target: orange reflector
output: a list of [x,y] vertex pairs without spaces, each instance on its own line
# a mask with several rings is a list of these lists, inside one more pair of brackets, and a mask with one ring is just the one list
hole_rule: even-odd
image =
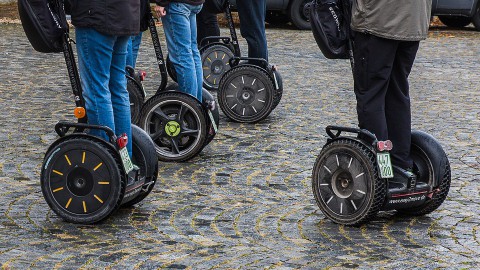
[[74,114],[77,119],[80,119],[85,117],[86,113],[86,112],[85,108],[81,107],[76,107],[74,110]]

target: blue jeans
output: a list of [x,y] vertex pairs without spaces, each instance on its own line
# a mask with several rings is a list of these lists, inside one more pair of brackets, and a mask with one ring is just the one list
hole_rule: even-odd
[[[85,99],[88,122],[90,124],[106,126],[111,128],[117,136],[127,133],[128,139],[127,149],[131,157],[132,152],[131,121],[129,95],[126,88],[126,78],[125,73],[127,44],[130,36],[117,36],[105,35],[92,28],[82,28],[76,27],[76,38],[79,67],[79,71],[83,93]],[[92,130],[91,134],[108,140],[105,132],[97,130]]]
[[268,57],[267,42],[265,30],[266,4],[266,0],[238,0],[237,5],[238,13],[240,21],[240,25],[241,35],[246,39],[248,46],[248,56],[254,58],[262,58],[268,61]]
[[196,15],[201,11],[202,5],[191,5],[182,3],[170,2],[166,8],[166,15],[162,19],[168,49],[169,57],[175,68],[180,91],[187,93],[195,97],[201,102],[202,99],[203,75],[201,59],[197,44],[197,32]]
[[144,32],[140,32],[139,34],[135,36],[131,36],[128,42],[127,51],[126,65],[130,66],[134,68],[135,68],[139,49],[141,43],[142,37],[142,33]]

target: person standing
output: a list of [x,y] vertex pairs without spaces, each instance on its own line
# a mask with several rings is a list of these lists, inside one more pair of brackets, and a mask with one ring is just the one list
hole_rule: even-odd
[[265,59],[268,62],[268,52],[265,28],[266,6],[266,0],[237,0],[237,6],[240,23],[241,36],[246,39],[248,46],[248,57]]
[[426,39],[430,20],[432,0],[406,0],[402,1],[388,0],[353,0],[351,26],[354,33],[354,86],[357,103],[357,110],[359,127],[368,130],[376,135],[379,140],[392,140],[393,146],[391,153],[394,172],[394,177],[391,182],[391,186],[397,187],[401,190],[406,188],[408,183],[415,183],[416,177],[414,165],[410,155],[411,139],[411,112],[408,77],[412,68],[419,46],[420,41]]
[[203,73],[201,59],[197,43],[197,29],[196,16],[201,10],[205,0],[156,0],[157,6],[154,7],[154,13],[157,17],[161,17],[166,38],[169,57],[175,68],[180,91],[187,93],[195,97],[202,103],[203,77]]
[[[117,136],[127,133],[128,138],[127,150],[132,157],[132,149],[131,122],[129,95],[126,88],[127,83],[125,73],[127,48],[127,44],[130,37],[139,33],[140,27],[140,0],[71,0],[71,13],[72,23],[75,27],[76,39],[79,67],[79,73],[84,96],[88,120],[88,124],[100,125],[110,127]],[[98,130],[91,130],[92,134],[108,140],[106,133]]]

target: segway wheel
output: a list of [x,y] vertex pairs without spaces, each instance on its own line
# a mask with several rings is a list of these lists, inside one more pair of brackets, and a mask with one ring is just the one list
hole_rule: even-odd
[[144,199],[150,194],[154,187],[156,183],[158,175],[158,161],[155,149],[155,145],[148,134],[137,126],[132,125],[132,162],[140,168],[140,178],[145,177],[145,183],[140,192],[135,198],[123,204],[122,203],[122,207],[129,207],[134,205],[140,202]]
[[100,140],[89,136],[77,136],[69,138],[63,137],[60,142],[49,150],[44,159],[41,174],[41,188],[47,203],[54,212],[68,222],[86,224],[96,223],[104,219],[120,206],[125,192],[126,180],[122,175],[121,161],[117,159],[113,148]]
[[385,180],[380,178],[377,169],[374,153],[363,144],[355,140],[346,138],[342,138],[325,145],[315,163],[312,176],[312,186],[315,199],[319,207],[326,217],[336,223],[346,225],[360,225],[368,221],[378,213],[385,199],[386,193],[386,185]]
[[278,105],[280,102],[283,95],[283,80],[279,72],[275,70],[276,71],[273,71],[275,77],[278,85],[278,89],[276,89],[274,99],[274,104],[273,109],[275,109]]
[[212,44],[202,48],[200,52],[201,56],[203,72],[203,86],[208,90],[217,90],[219,86],[219,83],[222,77],[230,68],[230,60],[235,56],[231,49],[227,46],[223,44]]
[[154,142],[158,158],[163,161],[185,161],[194,157],[202,150],[207,136],[206,126],[206,116],[201,104],[195,98],[183,93],[170,91],[156,94],[145,103],[142,109],[140,123],[140,127],[144,129]]
[[274,108],[274,84],[268,75],[263,69],[250,65],[240,65],[231,69],[225,73],[220,82],[217,96],[219,104],[222,110],[227,117],[236,122],[253,123],[260,121],[266,118]]
[[177,82],[177,77],[176,70],[168,55],[167,54],[166,63],[167,73],[168,73],[171,79],[175,82]]
[[444,201],[448,194],[451,182],[451,170],[448,158],[440,144],[434,137],[426,133],[419,131],[412,131],[412,137],[411,156],[418,170],[418,174],[417,185],[427,184],[433,193],[432,197],[424,204],[418,207],[413,207],[406,209],[399,209],[398,212],[407,215],[418,216],[428,214],[436,210]]
[[127,90],[129,94],[131,117],[131,122],[135,124],[139,122],[141,108],[144,102],[145,96],[141,93],[143,92],[141,88],[135,80],[128,76],[127,77]]

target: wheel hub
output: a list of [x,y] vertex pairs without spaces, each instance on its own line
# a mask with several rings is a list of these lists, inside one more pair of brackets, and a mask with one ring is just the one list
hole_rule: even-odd
[[224,70],[224,63],[220,60],[215,60],[212,64],[211,68],[211,72],[216,75],[222,74]]
[[350,173],[346,171],[338,171],[333,175],[332,180],[332,188],[335,195],[341,198],[347,198],[351,196],[353,192],[353,190],[354,184],[353,179]]
[[93,181],[93,177],[91,172],[85,168],[81,167],[77,167],[70,172],[67,177],[67,186],[71,193],[77,196],[85,196],[89,194],[93,189],[94,184]]
[[166,123],[165,127],[165,131],[168,136],[175,137],[179,135],[181,130],[180,124],[178,122],[174,121],[170,121]]
[[241,103],[245,105],[246,104],[250,104],[254,101],[255,95],[252,89],[246,87],[241,91],[239,91],[239,96],[238,98]]

